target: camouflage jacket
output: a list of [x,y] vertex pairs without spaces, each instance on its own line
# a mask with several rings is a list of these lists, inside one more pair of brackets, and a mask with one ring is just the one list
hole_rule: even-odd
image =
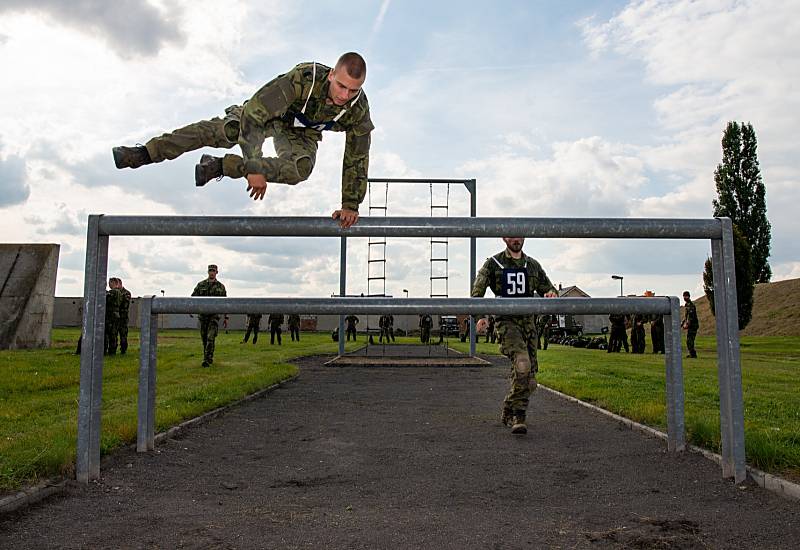
[[688,300],[685,305],[685,314],[683,322],[687,329],[695,329],[699,328],[699,322],[696,311],[696,308],[692,300]]
[[293,314],[288,316],[288,318],[287,322],[289,327],[293,327],[298,328],[300,327],[300,316],[296,314]]
[[355,330],[356,326],[359,322],[359,320],[357,316],[351,315],[344,318],[347,324],[347,328]]
[[[301,63],[290,71],[277,77],[265,85],[244,105],[241,118],[239,143],[241,147],[247,173],[257,173],[263,156],[262,146],[265,139],[267,125],[277,119],[281,119],[293,131],[302,132],[318,142],[322,139],[321,129],[311,127],[294,127],[294,116],[303,111],[306,118],[317,123],[332,122],[329,131],[346,132],[342,174],[342,208],[357,210],[366,193],[370,143],[370,134],[374,127],[370,117],[368,100],[363,90],[351,106],[352,100],[344,107],[325,103],[328,97],[329,85],[327,78],[330,68],[319,63]],[[337,121],[333,120],[343,109],[347,109]]]
[[432,327],[433,323],[432,317],[427,314],[425,314],[421,316],[419,324],[420,328],[429,329]]
[[270,326],[276,328],[283,324],[284,320],[284,314],[270,314],[268,318],[268,322]]
[[[207,279],[200,281],[196,286],[192,293],[192,296],[225,297],[227,295],[225,287],[219,280],[212,280],[207,278]],[[202,314],[197,316],[201,319],[208,319],[212,318],[219,319],[219,314]]]
[[262,318],[262,314],[247,314],[246,318],[247,326],[255,326],[259,325]]
[[121,296],[121,301],[119,305],[119,314],[120,320],[125,322],[127,324],[129,317],[129,313],[131,301],[132,296],[130,292],[123,287],[119,289]]
[[106,295],[106,306],[105,317],[106,323],[112,322],[116,323],[120,318],[120,305],[123,300],[123,293],[118,289],[108,289]]
[[[503,289],[504,285],[503,276],[504,271],[508,269],[525,271],[527,275],[527,288],[517,288],[520,292],[517,297],[534,297],[534,291],[542,296],[551,291],[555,292],[556,290],[538,261],[523,253],[520,259],[512,258],[507,249],[487,259],[477,274],[471,293],[471,297],[483,297],[489,287],[497,298],[503,295]],[[507,316],[497,316],[495,321],[502,322],[513,317]]]

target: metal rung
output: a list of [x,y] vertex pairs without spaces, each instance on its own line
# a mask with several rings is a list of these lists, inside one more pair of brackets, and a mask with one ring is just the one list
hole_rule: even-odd
[[384,259],[371,259],[367,261],[369,262],[367,263],[380,262],[385,262],[388,260]]
[[433,240],[433,239],[429,242],[432,244],[449,244],[449,241],[447,240]]
[[373,242],[369,242],[368,245],[385,245],[388,243],[385,241],[377,241]]
[[431,263],[432,262],[437,261],[446,262],[450,261],[446,258],[430,258]]
[[448,294],[431,294],[430,297],[432,298],[441,297],[445,297],[445,298],[449,297]]
[[447,205],[430,205],[431,209],[437,208],[440,209],[447,209],[450,207]]
[[387,210],[388,208],[388,206],[374,206],[370,205],[369,208],[371,210],[375,209],[376,210]]
[[441,280],[448,279],[448,276],[431,276],[430,279],[433,280]]

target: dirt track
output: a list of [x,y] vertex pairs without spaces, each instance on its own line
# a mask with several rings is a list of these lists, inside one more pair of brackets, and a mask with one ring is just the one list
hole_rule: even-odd
[[668,455],[663,442],[629,430],[607,418],[541,391],[535,394],[529,415],[529,434],[514,438],[496,420],[506,386],[504,365],[480,368],[324,368],[319,357],[302,361],[300,378],[284,387],[192,429],[145,455],[123,450],[104,461],[101,480],[0,520],[0,548],[550,548],[796,548],[800,537],[800,505],[748,484],[741,488],[721,479],[719,467],[696,454]]

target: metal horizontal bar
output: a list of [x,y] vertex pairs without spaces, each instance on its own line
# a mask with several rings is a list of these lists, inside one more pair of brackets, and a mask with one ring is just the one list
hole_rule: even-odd
[[471,183],[476,180],[468,179],[431,179],[409,178],[368,178],[368,181],[372,183],[422,183],[445,184],[462,184]]
[[615,218],[498,218],[452,217],[444,218],[422,217],[364,217],[355,225],[347,229],[341,228],[337,222],[328,217],[252,217],[230,216],[108,216],[99,216],[99,230],[101,235],[223,236],[255,236],[378,237],[382,236],[403,237],[492,237],[515,236],[538,238],[662,238],[689,239],[720,239],[722,234],[720,219]]
[[443,280],[448,279],[448,276],[430,276],[430,279],[433,280]]
[[314,314],[339,314],[346,313],[379,314],[387,313],[398,314],[444,314],[448,313],[517,315],[538,314],[597,314],[620,313],[670,314],[669,297],[567,298],[428,298],[379,298],[369,297],[347,298],[257,298],[203,297],[156,297],[152,301],[152,313],[187,313],[204,314],[223,313],[234,314],[255,313]]
[[384,263],[388,260],[384,259],[371,259],[367,261],[369,262],[367,263],[375,263],[380,262]]
[[448,258],[430,258],[430,260],[431,262],[438,261],[448,262],[449,261]]

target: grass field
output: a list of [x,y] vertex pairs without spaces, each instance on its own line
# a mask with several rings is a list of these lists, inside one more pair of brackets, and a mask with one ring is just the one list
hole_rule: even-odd
[[[70,473],[74,465],[79,374],[79,360],[73,353],[78,329],[55,329],[51,350],[0,351],[0,491],[11,490],[43,477]],[[257,346],[238,344],[243,333],[219,334],[214,368],[200,369],[201,351],[197,331],[162,331],[159,336],[156,429],[162,430],[293,375],[297,370],[286,361],[301,355],[336,353],[336,345],[327,334],[303,334],[302,347],[286,340],[282,347],[270,346],[263,336]],[[744,337],[741,342],[745,409],[746,450],[749,465],[800,481],[800,337]],[[540,381],[548,386],[626,417],[665,430],[664,356],[619,354],[554,345],[540,354]],[[719,452],[719,414],[715,342],[710,336],[698,338],[699,359],[684,362],[687,439],[692,443]],[[135,441],[138,374],[138,333],[131,333],[132,354],[108,358],[104,369],[102,452]],[[497,345],[478,343],[478,353],[497,354]],[[450,345],[465,352],[469,345],[450,340]]]
[[[747,460],[750,465],[800,482],[800,337],[743,337],[740,342],[745,413],[745,431]],[[625,354],[552,345],[539,355],[540,371],[538,380],[547,386],[631,419],[666,431],[665,400],[665,369],[663,356]],[[688,442],[716,452],[720,451],[719,406],[715,337],[699,337],[697,341],[698,360],[685,359],[683,364],[685,393],[685,422]],[[480,353],[496,353],[496,345],[480,343],[476,351]],[[467,344],[458,343],[459,350],[467,350]]]
[[[51,349],[0,351],[0,491],[15,489],[26,483],[58,474],[70,474],[75,462],[79,377],[79,358],[74,352],[79,329],[54,329]],[[197,330],[160,331],[158,349],[156,430],[160,431],[283,380],[296,373],[296,368],[286,361],[301,355],[336,353],[336,345],[327,334],[303,334],[302,346],[285,341],[283,347],[271,346],[261,337],[258,345],[240,344],[242,331],[218,336],[214,368],[201,369],[202,350]],[[138,332],[130,332],[130,349],[126,356],[106,357],[103,378],[102,453],[135,440],[138,387]]]

